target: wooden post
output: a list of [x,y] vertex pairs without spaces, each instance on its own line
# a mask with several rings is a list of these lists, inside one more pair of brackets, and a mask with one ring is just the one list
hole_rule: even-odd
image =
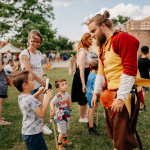
[[58,144],[56,131],[55,127],[54,118],[52,122],[54,134],[56,146],[56,149],[59,150],[58,148]]
[[97,114],[96,125],[98,128],[98,102],[97,105]]

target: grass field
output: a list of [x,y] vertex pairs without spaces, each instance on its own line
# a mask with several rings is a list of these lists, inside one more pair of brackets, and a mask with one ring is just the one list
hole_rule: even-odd
[[[113,148],[113,144],[111,140],[107,135],[106,130],[106,125],[104,117],[104,111],[103,107],[99,103],[99,124],[97,128],[97,130],[102,134],[99,136],[88,135],[88,130],[85,123],[80,123],[78,122],[79,118],[77,103],[71,103],[72,114],[70,128],[68,131],[68,138],[75,144],[71,147],[67,147],[67,150],[112,150]],[[8,98],[4,100],[3,109],[3,117],[5,117],[7,121],[9,121],[13,123],[10,125],[4,126],[0,126],[0,150],[25,150],[26,148],[21,136],[22,118],[22,114],[19,108],[18,103],[18,99],[17,99],[19,92],[14,88],[16,87],[9,87],[8,90]],[[137,128],[137,130],[141,138],[143,146],[143,150],[150,150],[150,120],[149,122],[150,114],[150,91],[146,96],[145,103],[146,101],[147,110],[144,112],[140,112]],[[69,76],[67,68],[59,68],[55,69],[46,71],[47,74],[49,79],[53,86],[54,94],[54,96],[57,92],[54,86],[54,83],[55,79],[60,78],[66,78],[69,86],[68,94],[69,93],[70,95],[73,76]],[[54,135],[52,134],[50,135],[44,135],[44,138],[46,142],[49,149],[49,150],[53,150],[56,149],[55,146]],[[49,107],[48,110],[46,114],[46,121],[49,127],[52,129],[52,124],[48,124],[49,116]],[[94,120],[96,123],[96,114]]]

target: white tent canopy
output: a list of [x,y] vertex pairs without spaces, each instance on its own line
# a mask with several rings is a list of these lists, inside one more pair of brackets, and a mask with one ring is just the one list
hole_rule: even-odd
[[21,49],[17,48],[9,43],[8,44],[4,46],[4,47],[0,49],[0,53],[4,53],[8,51],[6,50],[10,50],[10,53],[21,53],[23,51]]

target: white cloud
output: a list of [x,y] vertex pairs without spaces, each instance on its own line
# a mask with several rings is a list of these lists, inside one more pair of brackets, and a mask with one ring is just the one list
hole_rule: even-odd
[[53,0],[52,3],[54,6],[54,7],[65,6],[63,7],[68,6],[74,2],[76,0]]
[[[145,18],[149,16],[150,14],[150,4],[149,6],[139,7],[141,6],[131,4],[125,5],[122,3],[120,4],[119,4],[113,8],[111,9],[107,9],[110,13],[111,14],[111,18],[115,17],[119,15],[125,16],[129,16],[131,19],[136,20],[140,20]],[[99,10],[98,14],[100,12]]]
[[[87,15],[84,19],[85,22],[87,19],[92,17],[97,14],[103,14],[105,10],[108,10],[110,14],[110,18],[117,17],[118,15],[127,16],[134,20],[141,20],[149,16],[150,16],[150,5],[145,6],[141,7],[137,5],[130,4],[126,5],[122,3],[119,4],[114,7],[109,9],[109,8],[104,7],[100,9],[101,10],[94,14],[92,12],[87,18]],[[82,27],[82,31],[83,33],[87,32],[87,27],[85,26]]]
[[84,2],[88,2],[92,0],[84,0]]
[[[53,0],[52,3],[54,7],[64,6],[65,7],[71,5],[73,2],[78,1],[76,0]],[[85,3],[90,1],[92,0],[83,0]],[[81,0],[77,0],[79,1],[81,1]]]

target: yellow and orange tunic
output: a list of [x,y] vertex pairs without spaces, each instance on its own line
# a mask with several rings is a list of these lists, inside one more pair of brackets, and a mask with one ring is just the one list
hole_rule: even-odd
[[[118,90],[120,82],[120,78],[123,72],[125,75],[135,76],[135,83],[133,84],[140,85],[146,84],[146,81],[143,82],[143,81],[142,77],[141,79],[138,71],[137,62],[137,53],[139,45],[139,41],[134,37],[126,33],[116,31],[110,36],[98,51],[99,61],[99,67],[98,74],[99,74],[106,77],[105,78],[106,81],[104,85],[109,90]],[[131,105],[130,94],[125,102],[129,115],[130,117],[131,113]],[[141,93],[142,94],[141,90],[141,86],[138,86],[137,89],[139,93],[140,91],[139,95],[142,99]],[[136,99],[135,102],[137,101]]]

